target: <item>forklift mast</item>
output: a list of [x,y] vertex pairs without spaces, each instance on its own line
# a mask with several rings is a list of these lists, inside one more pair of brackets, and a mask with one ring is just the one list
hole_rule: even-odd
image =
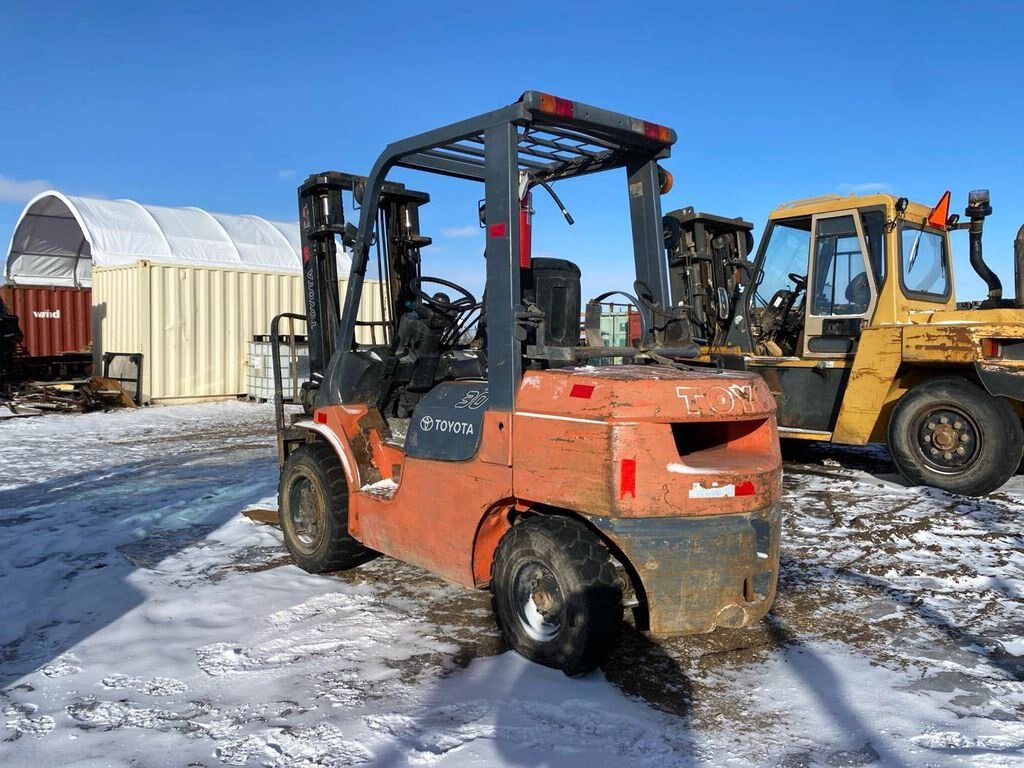
[[728,218],[696,211],[692,206],[669,212],[663,220],[669,271],[670,291],[675,304],[683,303],[689,306],[693,337],[698,343],[720,345],[734,342],[734,318],[746,288],[753,276],[753,264],[749,258],[753,248],[752,224],[740,218]]
[[325,367],[333,351],[333,344],[340,318],[336,236],[344,236],[345,224],[341,193],[345,186],[341,174],[329,172],[310,176],[299,189],[300,234],[304,295],[309,351],[311,382],[317,382],[322,378]]
[[[355,238],[355,227],[344,219],[343,192],[351,193],[354,205],[360,204],[367,177],[333,171],[325,171],[308,177],[298,190],[303,271],[303,287],[309,347],[310,380],[304,392],[317,388],[335,351],[340,348],[338,339],[340,320],[339,278],[346,277],[338,274],[338,238],[345,247],[351,247]],[[375,222],[377,234],[373,242],[377,249],[379,281],[377,298],[386,318],[398,318],[401,311],[413,298],[408,286],[420,277],[420,249],[431,244],[431,238],[420,235],[419,208],[430,201],[429,194],[408,190],[401,183],[388,183],[383,186]],[[394,334],[394,329],[387,320],[356,321],[354,327],[366,327],[372,343],[387,345]]]

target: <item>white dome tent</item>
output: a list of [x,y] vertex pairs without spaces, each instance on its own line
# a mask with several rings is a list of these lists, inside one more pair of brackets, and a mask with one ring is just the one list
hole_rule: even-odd
[[[40,286],[90,287],[93,267],[113,267],[144,260],[157,263],[299,273],[301,264],[298,223],[270,221],[257,216],[213,213],[194,207],[177,208],[145,205],[129,200],[113,200],[66,195],[52,189],[38,195],[27,204],[14,229],[3,274],[9,283]],[[339,253],[339,274],[346,275],[350,265],[346,255]]]
[[[151,402],[245,395],[248,375],[253,369],[247,350],[254,337],[268,334],[272,316],[285,312],[304,314],[301,250],[297,223],[270,221],[258,216],[212,213],[193,207],[176,208],[69,195],[51,189],[30,200],[16,223],[2,271],[10,293],[57,304],[65,293],[88,294],[85,304],[92,312],[33,311],[39,333],[51,334],[59,324],[86,325],[84,337],[90,339],[95,365],[105,352],[143,355],[143,398]],[[365,320],[380,320],[382,311],[376,283],[366,282]],[[350,269],[350,258],[339,248],[338,273],[344,283]]]

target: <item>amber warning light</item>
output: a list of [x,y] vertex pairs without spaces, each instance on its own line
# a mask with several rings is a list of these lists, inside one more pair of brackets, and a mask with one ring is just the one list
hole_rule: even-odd
[[996,339],[989,338],[987,339],[982,339],[981,344],[983,357],[991,359],[994,358],[1000,358],[1002,355],[1002,345],[1000,341]]

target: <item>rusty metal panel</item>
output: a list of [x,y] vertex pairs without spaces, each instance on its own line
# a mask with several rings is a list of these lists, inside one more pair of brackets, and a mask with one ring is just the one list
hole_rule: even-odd
[[5,285],[0,287],[0,294],[11,313],[17,315],[24,338],[23,343],[30,356],[47,356],[70,352],[88,351],[92,343],[91,292],[89,288],[76,288]]
[[622,551],[641,581],[649,612],[649,630],[654,637],[711,632],[718,627],[739,628],[753,625],[765,616],[775,598],[780,560],[781,512],[778,503],[751,512],[691,518],[682,517],[618,519],[589,515],[588,519]]
[[[301,274],[162,264],[143,261],[124,267],[93,269],[93,286],[97,320],[97,346],[101,351],[142,353],[144,357],[144,394],[147,400],[165,400],[224,397],[246,394],[247,385],[248,345],[254,335],[268,334],[272,317],[283,312],[304,313]],[[362,319],[381,319],[379,301],[364,301]],[[376,283],[366,283],[367,300],[377,292]]]
[[955,363],[972,364],[979,356],[978,344],[974,336],[974,329],[968,325],[918,325],[903,327],[903,359],[908,362],[936,363],[943,364]]

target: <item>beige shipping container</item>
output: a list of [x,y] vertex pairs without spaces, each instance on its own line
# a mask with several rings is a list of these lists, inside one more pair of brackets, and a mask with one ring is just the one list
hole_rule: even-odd
[[[143,355],[143,394],[147,401],[188,400],[237,396],[245,393],[248,343],[254,335],[268,334],[272,317],[283,312],[305,313],[301,274],[170,264],[141,261],[125,266],[92,268],[92,300],[94,349],[98,360],[103,352],[139,353]],[[383,310],[376,282],[366,281],[359,320],[383,320]],[[369,341],[370,328],[363,327],[359,333],[360,341]],[[345,280],[340,283],[341,297],[345,294]],[[301,323],[296,326],[296,333],[305,333]]]

